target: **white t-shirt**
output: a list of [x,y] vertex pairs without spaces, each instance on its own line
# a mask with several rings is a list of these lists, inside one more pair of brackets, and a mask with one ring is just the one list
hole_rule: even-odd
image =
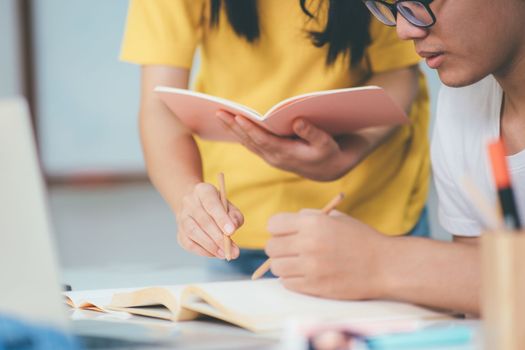
[[[467,176],[491,203],[496,204],[497,197],[488,156],[487,143],[498,138],[500,134],[500,113],[503,95],[502,89],[492,75],[475,84],[461,88],[442,87],[439,96],[436,121],[432,143],[431,153],[432,165],[439,201],[438,215],[442,227],[452,234],[462,236],[479,236],[483,230],[483,223],[481,215],[476,209],[462,183]],[[507,157],[514,193],[522,223],[525,222],[525,150]]]

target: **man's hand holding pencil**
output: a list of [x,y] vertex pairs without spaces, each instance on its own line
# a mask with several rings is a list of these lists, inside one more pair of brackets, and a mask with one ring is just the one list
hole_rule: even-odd
[[383,293],[384,273],[378,268],[377,259],[378,255],[391,254],[391,238],[383,235],[371,227],[343,213],[332,211],[329,215],[321,210],[303,210],[298,213],[282,213],[274,216],[269,220],[268,229],[272,235],[265,250],[270,259],[272,273],[280,278],[285,287],[297,292],[333,299],[361,299],[380,298]]

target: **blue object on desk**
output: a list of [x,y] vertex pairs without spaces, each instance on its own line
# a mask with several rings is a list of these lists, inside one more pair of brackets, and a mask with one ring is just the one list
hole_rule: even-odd
[[473,340],[474,332],[472,328],[465,326],[455,326],[451,327],[433,327],[425,328],[419,331],[408,333],[401,333],[371,337],[366,339],[366,343],[369,348],[375,350],[416,349],[433,348],[449,346],[456,346],[469,344]]
[[79,350],[80,346],[74,337],[68,335],[60,331],[47,327],[26,323],[4,315],[0,315],[0,350],[63,350]]

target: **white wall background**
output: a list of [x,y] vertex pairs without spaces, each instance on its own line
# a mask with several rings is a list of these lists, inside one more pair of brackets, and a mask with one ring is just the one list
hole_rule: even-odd
[[[431,233],[434,238],[445,240],[450,240],[452,236],[439,225],[437,213],[438,198],[435,189],[433,181],[431,184],[429,196],[427,203],[428,203],[429,217],[430,221]],[[428,84],[429,84],[431,104],[431,125],[429,131],[429,135],[431,139],[433,127],[435,120],[435,114],[437,102],[437,99],[441,83],[437,74],[436,71],[429,69],[423,62],[421,66],[427,77]]]
[[20,60],[20,36],[18,24],[17,0],[0,0],[0,97],[12,96],[22,93],[22,63]]
[[48,174],[57,175],[92,172],[143,172],[143,165],[137,129],[139,67],[123,63],[118,60],[121,37],[124,29],[128,0],[41,0],[33,2],[36,75],[36,94],[43,163]]

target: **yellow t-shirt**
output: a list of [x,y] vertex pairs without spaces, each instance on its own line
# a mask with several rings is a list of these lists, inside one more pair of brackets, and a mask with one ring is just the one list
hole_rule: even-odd
[[[222,9],[218,28],[211,28],[209,24],[210,13],[209,0],[131,0],[126,30],[120,59],[143,65],[163,65],[190,68],[196,48],[201,48],[201,64],[195,86],[196,90],[236,101],[263,113],[276,103],[286,98],[307,92],[360,85],[373,73],[382,72],[417,64],[419,60],[411,42],[399,41],[394,30],[372,19],[370,30],[372,41],[362,65],[349,71],[347,59],[339,57],[333,66],[326,67],[325,62],[327,48],[314,48],[305,30],[323,30],[322,21],[308,21],[296,0],[264,0],[258,2],[261,36],[254,45],[235,35]],[[412,124],[403,127],[390,139],[347,175],[333,182],[315,182],[292,173],[274,168],[239,144],[197,140],[203,160],[205,182],[215,183],[219,172],[225,172],[228,197],[245,215],[245,224],[233,237],[242,248],[263,248],[269,236],[265,228],[269,217],[278,212],[299,210],[303,208],[320,208],[338,192],[346,193],[344,202],[337,208],[389,235],[402,235],[414,226],[426,201],[429,173],[429,162],[427,132],[428,122],[428,96],[423,76],[421,76],[419,94],[410,114]]]

